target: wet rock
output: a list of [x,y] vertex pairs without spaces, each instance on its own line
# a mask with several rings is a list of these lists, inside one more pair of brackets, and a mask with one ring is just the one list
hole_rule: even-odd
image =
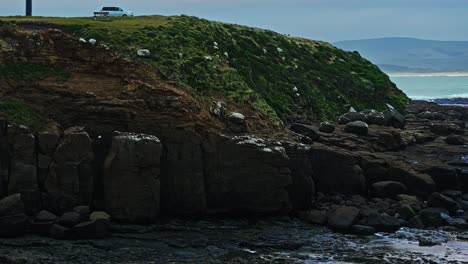
[[373,227],[376,231],[381,232],[393,232],[399,229],[400,227],[400,222],[396,219],[384,213],[382,214],[374,213],[367,217],[366,225]]
[[65,227],[72,227],[74,226],[83,220],[82,216],[79,213],[75,212],[66,212],[68,213],[64,213],[57,221],[58,224]]
[[463,137],[459,135],[449,135],[445,140],[446,143],[452,145],[464,145],[465,143],[465,141]]
[[446,224],[449,226],[455,227],[459,229],[464,230],[468,229],[468,224],[466,220],[462,218],[453,218],[448,215],[444,214],[441,214],[441,215],[444,219]]
[[431,166],[425,170],[426,173],[431,176],[431,177],[434,181],[438,190],[455,189],[460,189],[457,172],[453,167],[445,166]]
[[397,213],[401,216],[400,217],[405,220],[409,220],[416,216],[416,214],[411,206],[410,206],[406,204],[401,206],[397,209]]
[[297,133],[308,137],[313,140],[317,140],[320,138],[319,131],[316,127],[309,125],[297,123],[291,125],[290,130]]
[[431,194],[428,199],[428,205],[432,207],[436,207],[445,208],[452,212],[454,212],[459,209],[460,209],[456,201],[451,198],[436,192],[436,193]]
[[328,226],[333,230],[341,232],[347,232],[353,224],[357,221],[359,214],[359,209],[355,207],[341,207],[331,212],[328,216]]
[[429,194],[435,191],[435,187],[436,185],[433,179],[428,175],[415,172],[413,169],[407,167],[407,165],[399,164],[403,166],[399,167],[395,166],[388,169],[387,174],[387,180],[396,181],[403,183],[407,188],[409,193],[415,194],[424,197]]
[[421,236],[418,238],[419,246],[433,246],[440,245],[449,241],[450,240],[446,237],[433,235],[428,235],[424,236]]
[[73,227],[70,231],[72,237],[76,239],[85,239],[104,238],[108,237],[110,235],[110,231],[109,222],[102,220],[90,220],[92,221],[88,221],[81,223],[80,223]]
[[406,226],[412,228],[420,229],[424,229],[425,227],[425,226],[420,216],[416,216],[412,218],[407,222]]
[[0,237],[13,237],[23,235],[26,231],[29,225],[29,219],[27,215],[23,213],[18,213],[20,214],[14,214],[0,217]]
[[332,123],[328,122],[322,122],[319,127],[319,131],[325,133],[333,133],[335,131],[335,127]]
[[353,225],[350,230],[351,233],[354,234],[361,236],[365,236],[372,235],[375,233],[375,229],[373,227],[369,226],[357,225]]
[[373,184],[372,185],[372,191],[374,195],[378,197],[389,198],[393,198],[397,195],[401,194],[405,194],[407,193],[407,189],[405,185],[399,182],[391,181],[384,181],[382,182],[377,182]]
[[444,195],[453,199],[457,199],[462,197],[463,193],[461,191],[455,190],[445,190],[441,193]]
[[245,116],[243,114],[235,112],[233,112],[228,115],[227,124],[228,129],[235,133],[239,133],[246,132],[247,130],[247,124]]
[[37,222],[53,222],[57,220],[59,218],[54,214],[45,210],[42,210],[35,216],[34,221]]
[[62,226],[58,224],[53,224],[49,231],[49,235],[51,238],[58,239],[66,239],[68,238],[70,233],[70,229],[66,227]]
[[445,219],[442,216],[442,214],[450,215],[447,209],[441,208],[437,208],[431,207],[433,208],[428,208],[424,209],[419,212],[420,217],[423,223],[426,227],[437,227],[441,226],[445,223]]
[[141,134],[131,133],[114,132],[111,149],[107,155],[104,167],[104,176],[103,180],[105,193],[105,199],[106,209],[114,219],[121,221],[138,222],[149,222],[154,221],[159,212],[160,204],[160,183],[159,179],[160,171],[160,161],[162,153],[162,147],[158,138],[154,136]]
[[301,212],[298,214],[299,218],[309,223],[314,224],[323,225],[327,223],[327,213],[326,211],[314,210],[310,210],[312,211],[302,212]]
[[361,121],[353,121],[355,122],[350,122],[346,124],[345,131],[347,132],[356,134],[361,135],[367,135],[368,133],[368,126],[365,122]]
[[387,119],[388,121],[387,125],[397,128],[403,129],[406,125],[406,120],[404,116],[395,109],[392,105],[388,104],[387,105],[388,111],[384,113],[386,121]]
[[24,204],[21,198],[21,194],[13,194],[0,200],[0,216],[5,216],[18,214],[26,212],[25,211]]

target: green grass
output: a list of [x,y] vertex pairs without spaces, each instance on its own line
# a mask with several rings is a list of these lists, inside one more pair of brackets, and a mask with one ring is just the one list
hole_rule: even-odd
[[7,62],[0,62],[0,80],[39,80],[51,77],[55,78],[58,81],[64,81],[70,77],[70,73],[62,69],[57,69],[42,65],[26,62],[5,61]]
[[[228,101],[240,103],[251,102],[259,111],[272,120],[285,119],[292,113],[303,115],[311,119],[333,119],[345,112],[350,104],[359,110],[370,108],[381,110],[385,109],[385,103],[390,103],[402,111],[409,99],[399,90],[394,88],[389,78],[376,67],[356,53],[342,51],[327,43],[285,36],[270,31],[210,21],[187,16],[175,17],[148,16],[142,17],[115,19],[110,22],[96,21],[90,18],[0,18],[5,21],[53,23],[78,37],[94,38],[105,43],[116,50],[134,57],[137,49],[146,48],[152,52],[151,57],[140,59],[157,69],[170,78],[177,81],[197,98],[208,98],[212,96],[225,96]],[[299,89],[299,97],[292,91],[295,86]],[[218,42],[218,48],[214,48],[214,42]]]
[[22,102],[14,99],[8,98],[0,98],[0,113],[4,114],[10,121],[20,125],[24,125],[32,129],[32,131],[37,131],[44,123],[44,119],[40,116],[37,113]]

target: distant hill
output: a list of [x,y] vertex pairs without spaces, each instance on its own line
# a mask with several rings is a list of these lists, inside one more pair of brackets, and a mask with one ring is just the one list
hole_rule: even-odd
[[372,39],[343,41],[332,43],[337,47],[349,51],[357,51],[364,57],[376,64],[383,70],[387,72],[436,72],[459,71],[468,71],[468,41],[443,41],[425,40],[410,38],[381,38],[377,39]]

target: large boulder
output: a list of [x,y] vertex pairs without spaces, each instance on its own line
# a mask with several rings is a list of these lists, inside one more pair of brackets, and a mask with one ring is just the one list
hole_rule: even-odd
[[372,185],[372,191],[374,195],[378,197],[389,198],[393,198],[397,195],[401,194],[405,194],[407,193],[407,189],[405,185],[399,182],[391,181],[384,181],[382,182],[377,182],[373,184]]
[[326,211],[315,210],[311,210],[306,212],[301,212],[298,214],[299,218],[309,223],[314,224],[323,225],[327,223],[328,216]]
[[383,112],[375,111],[377,110],[369,109],[371,110],[366,110],[362,112],[364,114],[365,118],[365,122],[370,125],[377,125],[382,126],[386,125],[388,121],[385,116]]
[[459,189],[460,187],[458,178],[458,174],[455,168],[447,166],[430,166],[430,167],[424,170],[424,172],[431,176],[431,177],[434,181],[436,184],[436,188],[440,191],[450,189]]
[[310,125],[298,123],[295,123],[290,126],[290,130],[297,133],[308,137],[313,140],[318,140],[320,137],[319,130],[315,127]]
[[284,148],[280,142],[251,136],[231,137],[211,133],[204,147],[205,151],[205,175],[206,191],[208,207],[211,211],[220,212],[265,213],[288,213],[292,208],[287,188],[292,184],[291,171],[288,167],[289,159]]
[[389,104],[387,104],[387,107],[388,109],[384,114],[387,121],[387,125],[390,126],[394,126],[392,127],[403,129],[406,125],[406,120],[404,116],[395,109],[396,108]]
[[368,124],[362,121],[353,121],[355,122],[350,122],[346,124],[345,129],[346,132],[352,133],[360,135],[367,135],[368,133],[368,128],[369,130]]
[[458,125],[454,123],[447,121],[433,121],[429,126],[431,132],[438,135],[443,136],[448,136],[453,134],[457,134],[459,135],[464,134],[464,129],[462,128]]
[[247,131],[248,129],[246,118],[243,114],[235,112],[231,112],[227,117],[227,125],[228,129],[235,133],[242,133]]
[[400,227],[400,222],[396,219],[384,213],[383,214],[375,213],[371,213],[367,218],[366,225],[369,226],[373,227],[376,231],[381,232],[393,232],[399,229]]
[[460,135],[450,135],[446,137],[445,142],[450,145],[464,145],[465,143],[465,138]]
[[355,207],[340,207],[333,211],[328,215],[328,226],[333,230],[341,232],[347,232],[350,228],[358,219],[359,213],[359,209]]
[[332,123],[328,122],[322,122],[319,127],[319,131],[325,133],[331,133],[335,131],[335,127]]
[[431,208],[427,208],[422,210],[419,212],[419,216],[421,220],[425,227],[438,227],[444,225],[445,221],[445,217],[442,215],[449,215],[448,209],[432,207]]
[[26,212],[25,211],[25,207],[20,194],[13,194],[0,200],[0,216],[5,216],[18,214]]
[[455,212],[460,209],[460,208],[456,201],[453,199],[442,194],[435,192],[430,195],[428,199],[428,205],[432,207],[444,208],[449,210],[451,212]]
[[162,147],[158,138],[154,136],[141,134],[129,133],[115,132],[112,141],[112,146],[104,165],[103,187],[104,187],[106,209],[114,219],[121,221],[132,222],[153,222],[158,215],[160,207],[160,161],[162,153]]

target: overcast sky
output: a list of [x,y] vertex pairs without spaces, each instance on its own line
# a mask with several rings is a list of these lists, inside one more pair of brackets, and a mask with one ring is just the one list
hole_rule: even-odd
[[[229,22],[271,29],[283,33],[315,39],[331,41],[383,37],[393,36],[445,40],[468,40],[468,0],[33,0],[33,14],[40,16],[88,16],[98,9],[103,6],[121,6],[133,11],[138,15],[148,15],[152,14],[169,15],[187,14],[214,20]],[[24,13],[25,0],[0,0],[0,16],[20,15]]]

